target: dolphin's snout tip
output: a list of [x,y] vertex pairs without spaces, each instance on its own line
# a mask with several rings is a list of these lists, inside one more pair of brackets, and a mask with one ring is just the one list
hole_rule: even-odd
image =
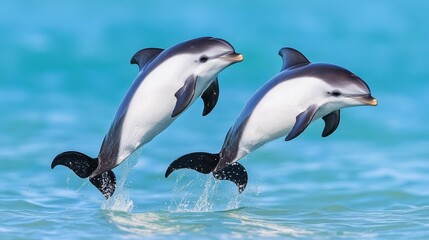
[[242,54],[234,52],[231,52],[221,57],[225,60],[228,61],[229,61],[234,63],[243,61],[244,60],[244,56]]
[[243,55],[238,53],[235,58],[236,61],[239,62],[243,61],[244,60],[244,56]]
[[240,62],[244,60],[244,56],[242,54],[233,52],[229,54],[228,53],[227,58],[228,60],[234,62]]
[[362,105],[375,106],[379,105],[378,104],[378,100],[370,95],[368,94],[369,95],[358,96],[356,97],[358,101],[360,101]]
[[368,101],[368,105],[373,106],[377,106],[378,104],[378,100],[377,99],[372,97],[372,99]]

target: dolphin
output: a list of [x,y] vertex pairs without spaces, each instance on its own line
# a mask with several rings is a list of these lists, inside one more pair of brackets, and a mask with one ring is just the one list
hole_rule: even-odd
[[56,156],[51,165],[52,169],[58,165],[63,165],[71,169],[81,178],[89,178],[90,182],[108,199],[115,191],[116,177],[112,170],[124,161],[136,150],[153,139],[157,135],[167,128],[176,118],[201,96],[204,103],[203,116],[209,114],[216,104],[219,96],[218,74],[227,67],[243,60],[243,56],[235,52],[233,46],[225,40],[211,37],[202,37],[180,43],[167,49],[151,48],[143,49],[134,54],[130,62],[139,66],[139,73],[126,94],[121,103],[109,130],[102,143],[100,151],[97,157],[93,158],[79,152],[73,151],[64,152]]
[[185,168],[193,169],[202,173],[213,173],[215,178],[234,182],[238,186],[240,194],[246,186],[248,177],[245,168],[236,162],[258,148],[269,142],[284,136],[286,141],[290,141],[298,136],[314,121],[320,118],[326,123],[321,137],[326,137],[333,133],[339,125],[340,119],[340,109],[348,107],[365,105],[376,106],[379,102],[372,97],[368,85],[360,78],[345,68],[330,64],[318,63],[312,63],[300,52],[292,48],[282,48],[279,53],[283,60],[283,65],[280,72],[263,85],[250,99],[235,122],[226,135],[223,145],[219,153],[214,154],[202,152],[197,152],[184,155],[174,160],[166,170],[165,177],[169,176],[175,170]]

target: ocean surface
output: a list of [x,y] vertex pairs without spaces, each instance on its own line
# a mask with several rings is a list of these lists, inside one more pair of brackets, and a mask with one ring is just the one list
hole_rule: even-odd
[[[362,0],[358,1],[196,1],[60,1],[49,0],[33,1],[6,1],[0,4],[0,239],[287,239],[429,239],[429,233],[429,1]],[[201,36],[212,36],[227,39],[246,60],[226,69],[219,75],[220,95],[218,104],[208,116],[202,117],[203,102],[197,101],[168,128],[113,171],[118,177],[117,191],[108,202],[86,179],[81,179],[64,166],[50,170],[51,161],[59,152],[74,150],[96,157],[122,98],[138,73],[137,66],[128,64],[131,56],[141,48],[153,47],[166,48],[186,40]],[[281,47],[293,47],[305,54],[311,61],[333,63],[347,68],[366,81],[379,102],[378,107],[359,107],[343,109],[339,129],[327,138],[322,138],[323,120],[316,121],[299,137],[289,142],[280,139],[263,146],[240,161],[247,169],[249,176],[248,188],[240,195],[233,184],[188,170],[174,172],[167,180],[163,174],[172,160],[184,154],[197,151],[216,152],[221,148],[226,133],[253,92],[279,71],[282,63],[277,53]]]

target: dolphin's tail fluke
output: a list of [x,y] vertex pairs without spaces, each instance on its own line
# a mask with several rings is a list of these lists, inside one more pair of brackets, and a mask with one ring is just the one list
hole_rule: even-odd
[[221,169],[213,172],[218,164],[220,159],[219,154],[213,154],[202,152],[196,152],[181,156],[172,162],[166,171],[165,175],[166,179],[173,171],[184,168],[192,169],[197,171],[201,173],[207,174],[212,172],[215,178],[221,180],[228,180],[233,182],[237,185],[239,189],[240,194],[246,187],[248,178],[246,169],[240,164],[236,162],[232,163]]
[[[98,165],[98,159],[90,157],[82,153],[73,151],[67,151],[69,152],[64,152],[55,157],[51,165],[52,169],[58,165],[62,165],[67,167],[73,171],[81,178],[86,178],[90,176],[96,169]],[[115,174],[110,170],[93,177],[89,178],[90,181],[104,196],[107,200],[111,195],[112,196],[115,190],[116,180]]]

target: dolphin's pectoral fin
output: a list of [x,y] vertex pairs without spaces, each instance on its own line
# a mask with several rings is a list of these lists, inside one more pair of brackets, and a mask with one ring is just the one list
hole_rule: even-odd
[[339,126],[340,120],[340,110],[337,110],[330,113],[322,118],[324,120],[325,124],[325,125],[324,129],[322,133],[322,137],[326,137],[333,133],[337,128]]
[[172,162],[166,171],[165,175],[166,179],[172,172],[176,170],[185,168],[192,169],[204,174],[207,174],[213,171],[216,167],[219,161],[219,154],[213,154],[202,152],[196,152],[194,153],[190,153],[182,156]]
[[53,161],[51,165],[51,169],[55,168],[58,165],[62,165],[67,167],[73,171],[81,178],[86,178],[90,176],[93,171],[97,168],[98,164],[98,160],[90,157],[82,153],[73,151],[67,151],[69,152],[64,152],[56,156]]
[[177,100],[175,107],[172,113],[171,117],[175,117],[185,110],[186,108],[191,102],[194,96],[197,79],[194,75],[190,75],[185,82],[183,87],[178,90],[175,94],[175,96]]
[[280,49],[279,54],[281,56],[283,60],[283,64],[281,70],[282,71],[289,68],[298,66],[302,66],[310,63],[309,61],[303,54],[296,50],[292,48],[286,48],[288,47]]
[[130,61],[131,64],[137,64],[139,67],[139,71],[140,71],[157,56],[163,51],[163,49],[157,48],[146,48],[140,50],[133,55]]
[[311,105],[306,111],[302,112],[298,115],[297,115],[295,124],[292,129],[286,137],[285,140],[288,141],[300,135],[308,126],[311,122],[313,120],[314,116],[318,109],[318,105]]
[[92,184],[101,192],[106,199],[107,199],[112,196],[115,190],[116,180],[115,173],[114,175],[113,171],[109,170],[89,179]]
[[218,79],[216,78],[211,84],[204,92],[201,97],[203,99],[204,105],[204,109],[202,115],[205,116],[211,112],[215,106],[218,100],[219,94],[219,90]]
[[236,162],[233,163],[226,166],[226,167],[215,172],[213,172],[213,176],[217,179],[222,180],[228,180],[233,182],[237,185],[239,189],[239,193],[242,193],[247,185],[248,177],[246,169],[240,164]]

